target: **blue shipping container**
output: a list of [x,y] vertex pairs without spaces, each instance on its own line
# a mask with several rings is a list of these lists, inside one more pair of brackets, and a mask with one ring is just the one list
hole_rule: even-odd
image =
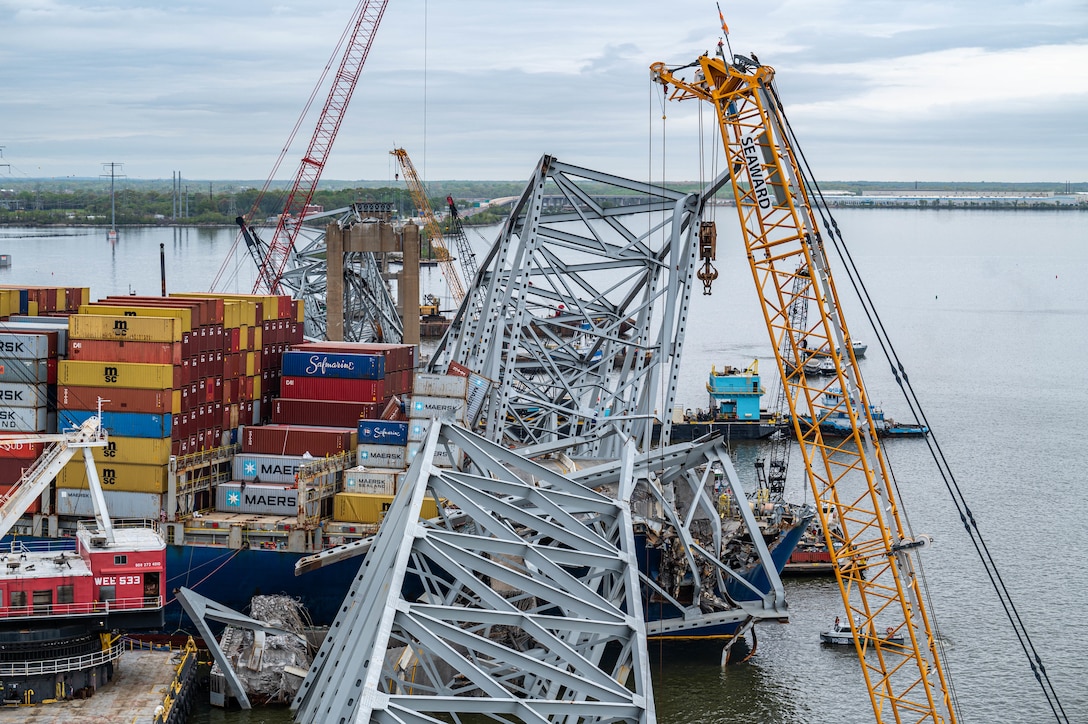
[[[154,438],[170,438],[172,433],[172,414],[163,415],[144,413],[112,412],[102,412],[102,424],[110,434],[125,437]],[[98,411],[67,410],[58,410],[58,425],[61,429],[79,426],[90,417],[96,415]]]
[[358,422],[358,444],[365,444],[396,445],[403,446],[408,443],[408,430],[409,424],[405,422],[378,420],[364,420]]
[[287,376],[378,380],[385,378],[385,358],[381,355],[292,351],[287,351],[282,354],[282,375]]

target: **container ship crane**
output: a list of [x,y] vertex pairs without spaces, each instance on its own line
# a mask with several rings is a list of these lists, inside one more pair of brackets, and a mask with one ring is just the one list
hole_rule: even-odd
[[[651,75],[670,100],[698,99],[712,104],[717,117],[742,234],[799,445],[824,531],[833,530],[828,518],[833,514],[839,526],[825,536],[877,721],[955,722],[955,702],[938,654],[938,642],[926,610],[914,557],[926,539],[913,539],[904,524],[894,490],[894,482],[879,443],[848,330],[794,142],[773,85],[774,69],[739,55],[727,62],[720,43],[718,57],[703,55],[694,62],[674,70],[659,62],[651,65]],[[818,423],[828,415],[845,411],[853,428],[846,440],[825,441]],[[811,381],[804,372],[804,363],[828,357],[834,362],[835,376]],[[800,301],[816,310],[803,324],[791,308]],[[811,277],[798,284],[801,272]],[[849,350],[841,358],[835,349]],[[813,424],[800,420],[806,413]]]

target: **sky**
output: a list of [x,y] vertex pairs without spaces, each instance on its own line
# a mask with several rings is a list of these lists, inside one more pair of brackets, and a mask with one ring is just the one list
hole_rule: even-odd
[[[544,154],[605,173],[658,182],[699,180],[720,153],[709,106],[695,101],[664,103],[647,70],[654,60],[680,66],[715,48],[722,32],[713,0],[459,0],[389,0],[349,107],[324,167],[323,179],[392,181],[397,173],[389,150],[404,147],[424,180],[523,180]],[[772,66],[791,125],[817,179],[825,181],[1083,181],[1088,180],[1088,8],[1086,0],[766,0],[755,4],[721,0],[732,49]],[[319,88],[311,114],[298,120],[322,73],[355,11],[358,0],[227,0],[0,0],[0,165],[0,178],[97,177],[106,162],[118,162],[128,178],[269,179],[283,148],[288,150],[275,178],[292,179],[312,134],[330,82]]]

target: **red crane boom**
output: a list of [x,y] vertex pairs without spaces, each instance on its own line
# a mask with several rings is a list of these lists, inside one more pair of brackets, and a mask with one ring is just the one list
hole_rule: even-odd
[[280,293],[280,280],[319,180],[368,54],[376,31],[389,0],[361,0],[355,11],[351,33],[338,69],[308,148],[301,161],[283,211],[280,215],[266,255],[260,264],[253,292]]

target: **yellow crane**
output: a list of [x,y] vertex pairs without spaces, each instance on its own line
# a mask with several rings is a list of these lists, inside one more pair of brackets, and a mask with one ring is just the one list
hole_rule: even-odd
[[435,257],[438,261],[454,299],[455,305],[459,306],[465,297],[465,288],[448,249],[445,245],[443,235],[422,183],[406,151],[401,147],[389,152],[396,157],[404,174],[406,182],[415,204],[423,216],[425,228]]
[[[802,171],[773,83],[774,69],[739,55],[727,62],[720,43],[717,56],[703,55],[693,63],[674,70],[659,62],[651,65],[651,75],[670,100],[699,99],[712,105],[718,119],[731,186],[750,265],[788,401],[789,410],[823,528],[877,722],[955,722],[955,703],[938,654],[938,643],[923,600],[915,556],[927,539],[909,537],[896,499],[894,481],[878,440],[870,407]],[[824,440],[819,422],[838,413],[846,413],[853,429],[846,439]],[[831,359],[835,376],[809,379],[804,372],[805,363]],[[792,311],[799,302],[819,311],[803,319]]]

